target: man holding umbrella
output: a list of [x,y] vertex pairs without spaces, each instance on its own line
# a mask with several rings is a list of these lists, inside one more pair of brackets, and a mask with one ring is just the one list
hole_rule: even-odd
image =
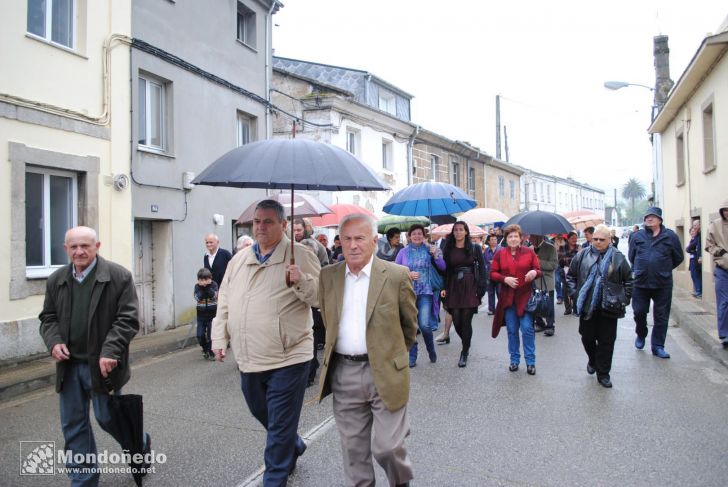
[[[212,327],[212,348],[218,361],[224,361],[229,341],[240,371],[241,388],[250,412],[267,429],[267,441],[264,455],[265,469],[263,480],[265,486],[285,486],[289,475],[295,468],[297,459],[306,450],[306,445],[297,433],[313,348],[312,318],[311,307],[318,307],[318,285],[320,265],[316,256],[302,244],[296,243],[293,248],[284,232],[287,225],[283,206],[275,200],[263,200],[256,206],[253,222],[253,230],[256,243],[240,252],[233,258],[223,279],[219,294],[217,314]],[[292,251],[298,264],[289,264]]]
[[[97,421],[104,430],[115,436],[108,389],[118,392],[130,380],[129,343],[139,330],[138,300],[131,273],[120,265],[104,259],[98,253],[101,244],[94,229],[76,226],[65,233],[64,248],[72,263],[57,270],[48,278],[43,308],[40,314],[40,333],[56,364],[56,390],[60,395],[60,415],[66,450],[71,454],[68,475],[74,485],[94,486],[98,484],[99,473],[94,471],[97,465],[73,462],[79,456],[95,458],[97,453],[89,416],[89,401],[91,401]],[[148,451],[152,441],[147,433],[144,439],[143,454]]]

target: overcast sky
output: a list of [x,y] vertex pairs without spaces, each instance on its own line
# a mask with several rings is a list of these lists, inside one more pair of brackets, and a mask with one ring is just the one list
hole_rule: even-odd
[[501,94],[501,124],[507,127],[510,161],[540,172],[574,178],[610,192],[635,176],[648,188],[651,181],[651,147],[646,130],[649,125],[653,94],[638,86],[610,92],[603,87],[603,81],[618,80],[654,86],[653,35],[669,35],[671,77],[676,83],[705,36],[715,31],[728,14],[728,4],[719,0],[615,0],[600,3],[580,0],[461,1],[449,2],[426,0],[282,0],[285,6],[274,17],[273,44],[275,55],[366,70],[413,95],[411,121],[451,139],[467,141],[495,156],[495,95]]

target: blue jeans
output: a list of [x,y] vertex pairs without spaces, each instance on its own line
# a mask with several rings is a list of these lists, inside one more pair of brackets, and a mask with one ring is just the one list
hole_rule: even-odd
[[494,313],[497,302],[496,299],[497,283],[490,281],[487,288],[488,302],[488,312]]
[[698,263],[696,258],[690,258],[689,268],[691,277],[694,289],[694,293],[698,296],[702,296],[702,264]]
[[[434,342],[432,329],[430,323],[432,318],[433,296],[430,294],[423,294],[416,297],[416,304],[418,311],[418,326],[425,342],[426,347],[431,360],[436,358],[436,352]],[[418,345],[416,341],[410,350],[410,363],[415,363],[418,355]]]
[[[102,429],[108,431],[107,426],[110,422],[109,403],[109,395],[98,395],[92,392],[91,380],[88,363],[68,363],[65,368],[65,372],[60,395],[60,417],[66,450],[72,453],[72,457],[77,454],[96,454],[97,450],[94,436],[89,418],[89,399],[93,405],[95,417]],[[81,469],[98,467],[94,464],[76,463],[72,461],[66,464],[67,468],[80,469],[76,472],[67,473],[73,487],[98,486],[99,473],[81,473]]]
[[635,329],[637,336],[644,339],[648,335],[647,318],[647,314],[650,310],[650,301],[654,302],[653,311],[653,327],[651,337],[651,345],[653,350],[664,346],[668,329],[668,322],[671,308],[672,290],[672,286],[662,288],[650,288],[634,287],[632,297],[632,305],[636,327]]
[[535,334],[533,326],[533,317],[531,313],[525,312],[523,316],[518,318],[515,305],[505,309],[505,318],[508,335],[508,346],[511,364],[520,364],[520,347],[519,328],[523,338],[523,347],[526,365],[535,365]]
[[197,327],[196,334],[198,342],[202,348],[203,352],[211,353],[211,334],[212,318],[203,318],[197,317]]
[[563,288],[565,281],[565,276],[563,268],[559,266],[555,272],[555,288],[557,300],[563,300]]
[[240,373],[242,391],[250,411],[267,431],[267,440],[264,454],[265,470],[263,481],[264,487],[285,486],[297,455],[301,454],[303,447],[303,440],[298,436],[297,432],[307,381],[309,361],[302,363],[257,373]]
[[715,267],[714,274],[716,298],[718,334],[722,341],[728,341],[728,271],[727,271],[716,265]]

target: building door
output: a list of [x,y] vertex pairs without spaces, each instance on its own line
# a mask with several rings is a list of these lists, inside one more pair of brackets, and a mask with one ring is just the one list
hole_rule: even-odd
[[152,237],[152,221],[144,220],[136,220],[134,226],[134,253],[135,269],[134,276],[135,284],[139,301],[140,323],[140,334],[144,335],[152,332],[156,329],[154,311],[154,270],[153,259],[154,245]]

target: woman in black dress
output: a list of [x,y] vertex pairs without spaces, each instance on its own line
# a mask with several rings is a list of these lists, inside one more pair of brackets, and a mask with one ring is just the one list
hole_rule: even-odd
[[466,367],[472,335],[472,319],[478,308],[487,288],[487,279],[481,246],[470,242],[469,226],[464,221],[457,221],[453,226],[451,234],[447,238],[444,250],[444,259],[446,264],[445,288],[441,293],[445,307],[452,316],[455,329],[463,342],[458,367]]

